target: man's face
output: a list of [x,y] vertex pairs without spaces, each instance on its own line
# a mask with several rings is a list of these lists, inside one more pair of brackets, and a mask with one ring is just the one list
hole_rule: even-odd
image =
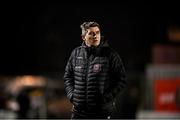
[[98,46],[100,43],[101,36],[100,38],[101,34],[100,36],[100,29],[97,27],[89,27],[91,28],[87,29],[87,33],[83,36],[82,37],[86,44],[86,45],[90,47],[91,46]]

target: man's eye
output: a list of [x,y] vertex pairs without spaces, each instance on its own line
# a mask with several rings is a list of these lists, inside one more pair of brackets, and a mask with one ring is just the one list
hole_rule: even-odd
[[101,32],[97,31],[96,34],[99,34]]
[[90,32],[89,35],[93,35],[93,32]]

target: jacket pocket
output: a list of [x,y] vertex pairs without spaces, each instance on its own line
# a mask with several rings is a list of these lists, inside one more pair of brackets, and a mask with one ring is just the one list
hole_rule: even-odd
[[73,93],[74,93],[73,91],[70,97],[70,102],[73,103]]
[[113,101],[113,97],[112,93],[106,93],[108,94],[104,94],[104,103],[109,103],[107,102]]

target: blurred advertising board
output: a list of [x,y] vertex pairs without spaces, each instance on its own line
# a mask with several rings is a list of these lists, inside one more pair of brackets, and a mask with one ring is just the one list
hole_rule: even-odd
[[180,103],[179,105],[180,101],[180,78],[178,79],[163,79],[155,80],[154,83],[154,110],[157,111],[175,112],[180,112]]

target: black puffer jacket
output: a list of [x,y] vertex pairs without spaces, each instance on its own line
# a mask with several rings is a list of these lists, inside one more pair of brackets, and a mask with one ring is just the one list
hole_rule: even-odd
[[91,110],[99,108],[98,109],[111,111],[113,107],[113,101],[117,94],[117,93],[122,91],[126,84],[126,79],[125,72],[121,59],[118,54],[117,52],[116,52],[108,46],[107,42],[101,42],[100,46],[96,48],[92,48],[88,47],[83,43],[82,46],[75,48],[72,53],[66,66],[65,72],[64,76],[65,88],[67,95],[67,96],[76,108],[79,108]]

